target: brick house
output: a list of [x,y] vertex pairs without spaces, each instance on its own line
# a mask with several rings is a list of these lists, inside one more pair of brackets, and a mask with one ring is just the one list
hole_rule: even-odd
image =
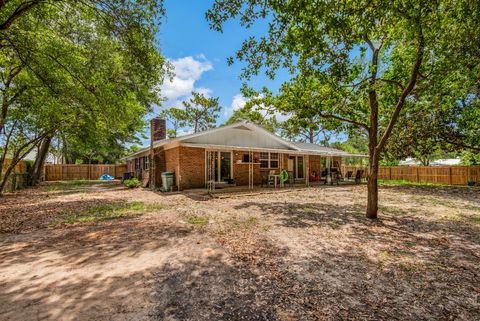
[[185,189],[206,187],[208,182],[214,181],[217,186],[222,184],[249,185],[260,185],[265,174],[277,174],[286,169],[296,182],[303,182],[321,173],[326,169],[339,168],[343,157],[360,156],[350,154],[341,150],[308,143],[290,142],[252,123],[244,121],[192,134],[170,139],[166,138],[166,121],[157,118],[152,121],[153,155],[153,162],[150,154],[151,148],[146,148],[126,157],[129,171],[135,173],[136,177],[148,182],[152,166],[155,174],[155,187],[161,187],[161,173],[166,171],[174,173],[176,186],[181,190]]

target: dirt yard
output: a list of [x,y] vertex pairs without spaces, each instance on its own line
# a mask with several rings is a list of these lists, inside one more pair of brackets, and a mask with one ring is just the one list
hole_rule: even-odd
[[364,218],[366,186],[348,186],[295,189],[287,192],[251,195],[201,201],[186,194],[159,194],[140,189],[129,190],[116,183],[75,182],[51,184],[5,196],[0,199],[0,320],[401,320],[480,320],[480,190],[463,188],[383,186],[380,192],[380,220],[371,221]]

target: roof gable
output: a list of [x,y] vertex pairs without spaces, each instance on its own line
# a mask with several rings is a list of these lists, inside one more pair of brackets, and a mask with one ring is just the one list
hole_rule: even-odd
[[180,142],[185,143],[204,145],[231,146],[258,148],[281,149],[286,149],[297,150],[298,148],[293,144],[254,124],[246,122],[233,123],[234,124],[217,128],[207,131],[181,137],[177,138]]

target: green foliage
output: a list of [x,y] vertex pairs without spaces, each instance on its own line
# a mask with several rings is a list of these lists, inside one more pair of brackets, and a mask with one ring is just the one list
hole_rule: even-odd
[[69,214],[63,219],[61,223],[66,224],[70,224],[92,222],[109,220],[131,215],[140,215],[150,213],[164,209],[166,206],[162,204],[151,204],[140,202],[131,202],[125,203],[102,204],[96,205],[84,211]]
[[127,179],[123,181],[123,183],[126,187],[131,188],[135,188],[140,187],[141,183],[137,178],[130,178],[132,179]]
[[206,130],[215,126],[218,115],[221,109],[218,101],[219,99],[218,97],[214,98],[209,98],[205,97],[202,93],[192,92],[192,97],[187,101],[182,102],[184,109],[184,120],[186,125],[193,129],[194,133]]
[[[0,89],[3,103],[0,115],[0,149],[16,160],[20,159],[47,137],[54,136],[55,152],[63,154],[68,162],[114,162],[122,156],[125,144],[133,142],[136,132],[144,125],[143,118],[159,100],[158,89],[167,70],[165,60],[158,51],[155,34],[158,30],[158,20],[163,14],[162,2],[155,0],[139,1],[87,0],[83,1],[30,1],[10,1],[0,4],[0,79],[2,83]],[[25,10],[16,11],[17,6]]]
[[168,127],[167,132],[169,138],[175,138],[178,134],[178,130],[185,127],[187,123],[187,119],[188,117],[186,111],[183,109],[174,107],[164,110],[160,113],[160,117],[165,118],[169,123]]
[[461,163],[464,165],[480,165],[480,152],[474,153],[476,152],[469,151],[465,151],[461,153]]
[[183,107],[179,108],[175,107],[163,110],[159,115],[163,117],[169,122],[170,127],[167,133],[170,138],[176,137],[179,129],[186,128],[193,130],[195,132],[203,131],[214,127],[218,118],[221,107],[219,104],[219,98],[217,97],[207,98],[204,94],[196,92],[192,92],[192,98],[182,102]]

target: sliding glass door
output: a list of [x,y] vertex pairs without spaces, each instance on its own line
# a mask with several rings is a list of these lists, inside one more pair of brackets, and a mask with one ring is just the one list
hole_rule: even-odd
[[227,181],[232,178],[232,156],[231,152],[213,151],[215,152],[208,152],[213,154],[214,158],[213,162],[215,179],[216,182],[223,182]]

